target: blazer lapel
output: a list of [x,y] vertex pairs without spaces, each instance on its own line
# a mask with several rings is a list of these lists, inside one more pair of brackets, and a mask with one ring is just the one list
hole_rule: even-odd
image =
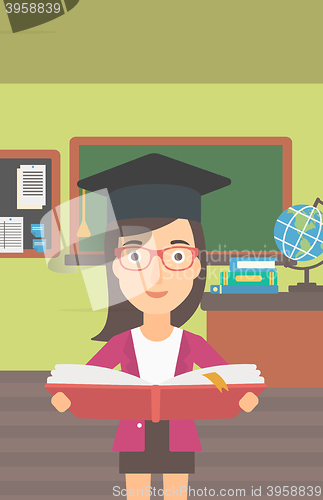
[[175,376],[179,375],[188,371],[192,370],[191,362],[188,358],[191,353],[191,348],[185,330],[183,330],[182,338],[179,352],[175,373],[174,377]]
[[131,330],[129,330],[129,333],[126,340],[124,345],[123,352],[125,359],[125,367],[124,371],[135,376],[140,377],[139,372],[137,361],[135,353],[134,346],[132,338]]

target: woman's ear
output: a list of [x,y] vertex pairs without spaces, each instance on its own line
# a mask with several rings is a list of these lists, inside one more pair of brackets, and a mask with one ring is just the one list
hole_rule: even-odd
[[120,264],[118,259],[116,258],[115,258],[112,264],[112,270],[117,279],[119,279],[119,274]]

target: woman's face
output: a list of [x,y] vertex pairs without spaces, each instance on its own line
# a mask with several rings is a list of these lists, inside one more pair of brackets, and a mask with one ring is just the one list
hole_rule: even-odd
[[[167,225],[149,232],[119,238],[118,247],[123,250],[121,258],[116,258],[113,263],[113,272],[118,279],[120,287],[127,300],[139,310],[147,314],[162,314],[171,312],[185,300],[193,288],[193,280],[199,275],[201,268],[200,261],[190,249],[195,247],[194,237],[188,220],[178,219]],[[157,256],[153,251],[168,249],[163,255],[163,262],[161,256]]]

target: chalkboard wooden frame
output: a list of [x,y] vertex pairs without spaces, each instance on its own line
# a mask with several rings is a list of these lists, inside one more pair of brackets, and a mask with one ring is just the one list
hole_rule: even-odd
[[[51,170],[52,174],[51,179],[51,190],[52,208],[56,206],[56,212],[57,220],[59,220],[60,190],[60,153],[56,150],[0,150],[0,159],[14,159],[25,160],[32,159],[51,160]],[[60,252],[60,240],[56,222],[53,212],[52,219],[52,229],[51,233],[52,237],[52,247],[46,251],[46,257],[50,258],[58,256]],[[23,253],[0,253],[0,258],[44,258],[44,253],[38,253],[33,249],[24,249]]]
[[[79,179],[79,147],[86,145],[180,145],[282,145],[283,180],[282,178],[282,205],[284,210],[292,205],[292,140],[287,137],[73,137],[70,142],[70,200],[79,196],[79,188],[76,186]],[[100,251],[80,251],[78,243],[72,245],[79,258],[75,258],[75,255],[67,256],[66,261],[66,265],[82,265],[83,260],[88,265],[102,265],[104,262],[104,252]],[[77,241],[76,235],[79,225],[79,214],[76,208],[76,204],[71,204],[70,215],[70,241]],[[213,259],[212,252],[208,252],[208,264],[215,265],[224,265],[228,258],[228,252],[225,251],[217,253],[218,259]],[[268,251],[265,255],[277,255],[278,260],[282,262],[282,253]],[[247,252],[239,252],[234,255],[245,255]],[[259,252],[259,256],[264,256],[264,252]]]

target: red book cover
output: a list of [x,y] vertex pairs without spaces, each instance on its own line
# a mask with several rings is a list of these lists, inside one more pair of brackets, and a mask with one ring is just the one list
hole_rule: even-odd
[[160,386],[156,385],[150,386],[116,385],[57,384],[50,383],[44,386],[53,396],[58,392],[62,392],[71,400],[70,412],[78,418],[97,419],[151,420],[155,422],[162,420],[169,420],[233,418],[241,412],[239,401],[246,393],[251,392],[258,396],[266,389],[266,384],[227,384],[228,390],[223,389],[221,393],[215,385],[178,385]]

